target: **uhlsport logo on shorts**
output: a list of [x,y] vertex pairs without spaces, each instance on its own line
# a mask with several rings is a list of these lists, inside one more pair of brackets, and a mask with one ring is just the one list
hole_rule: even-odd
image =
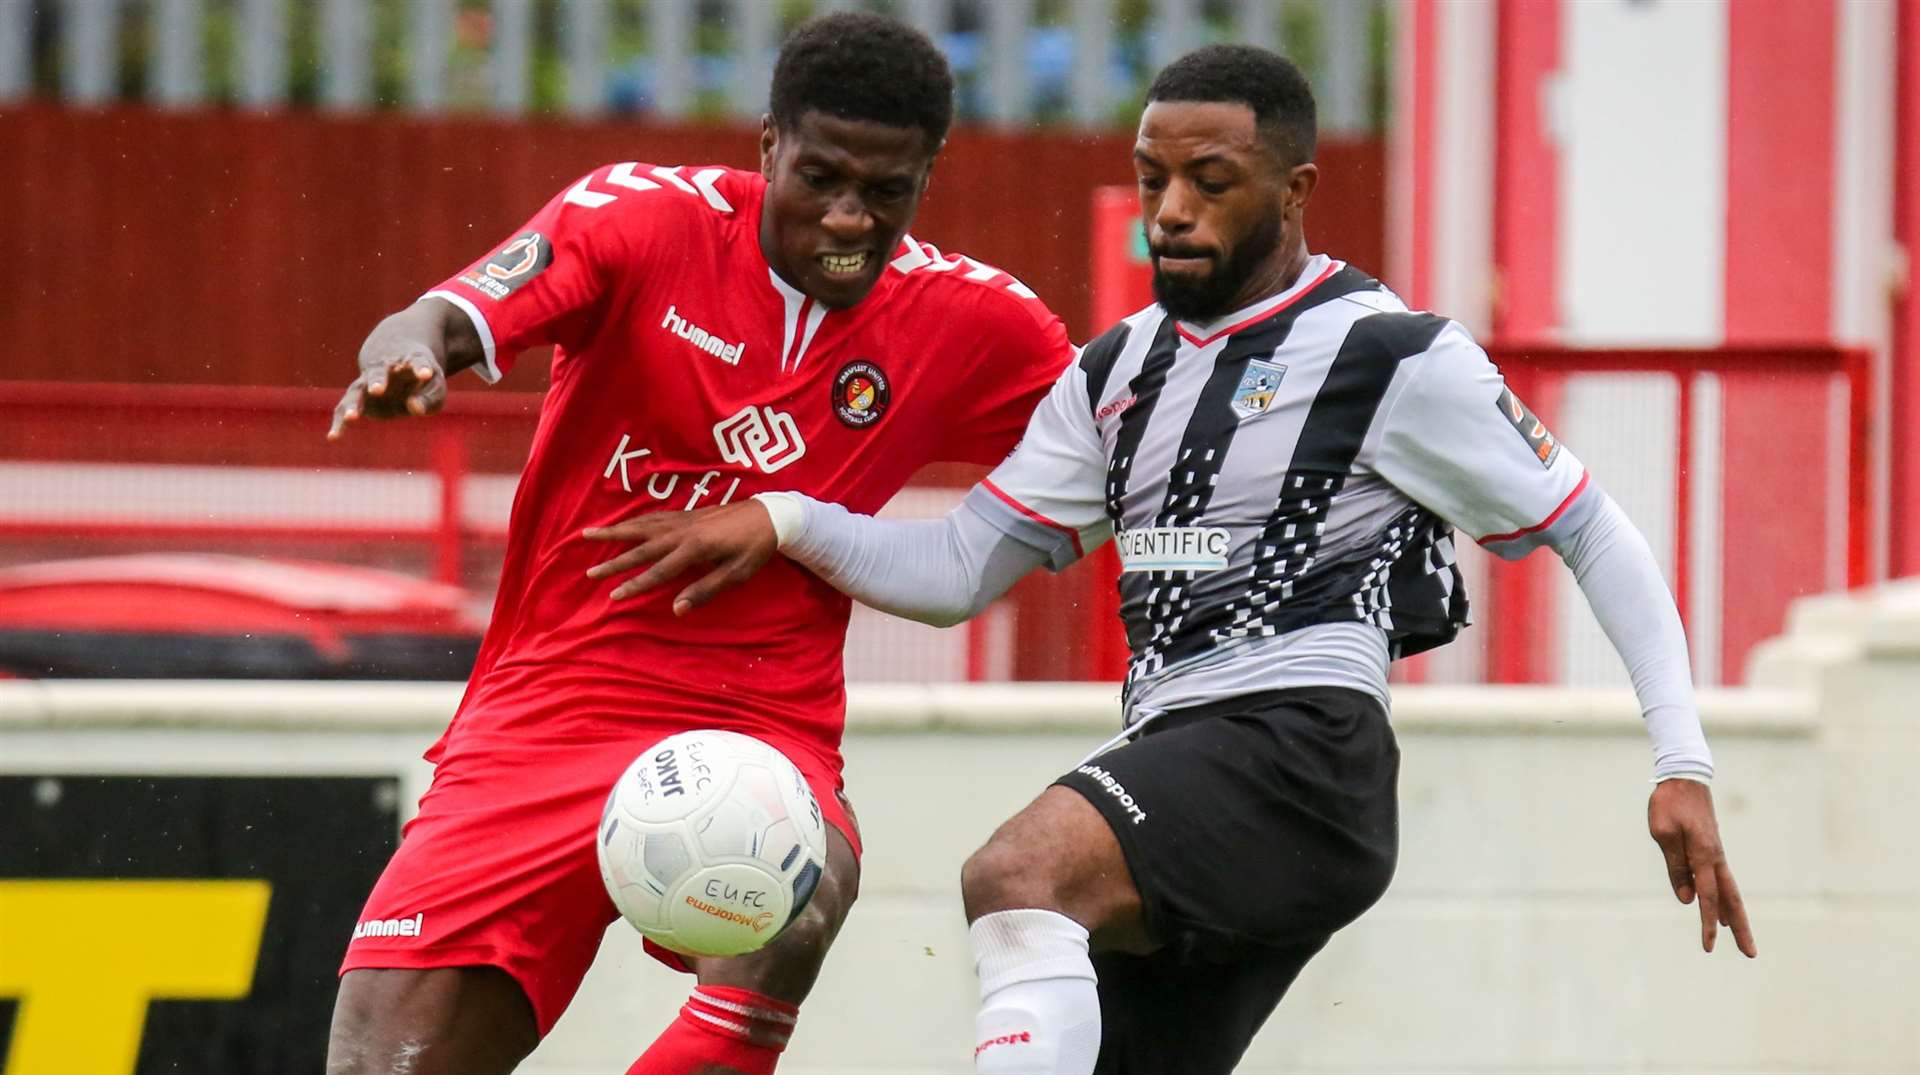
[[1138,825],[1147,820],[1147,814],[1137,803],[1132,795],[1102,767],[1091,764],[1079,766],[1078,773],[1089,777],[1104,788],[1105,792],[1116,799],[1132,818],[1132,823]]
[[423,935],[424,913],[418,913],[413,916],[389,919],[368,920],[356,923],[352,935],[354,939],[385,937],[418,937]]

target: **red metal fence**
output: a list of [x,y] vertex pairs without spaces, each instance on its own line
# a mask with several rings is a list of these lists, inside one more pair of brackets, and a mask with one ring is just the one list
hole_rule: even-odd
[[[323,389],[0,382],[0,562],[104,551],[192,548],[319,556],[407,569],[484,592],[491,589],[514,482],[534,432],[539,395],[457,389],[439,417],[356,428],[339,444],[323,439],[336,391]],[[1747,647],[1778,629],[1793,596],[1867,581],[1869,415],[1867,356],[1859,351],[1820,347],[1600,351],[1547,346],[1493,346],[1515,390],[1567,440],[1604,485],[1641,514],[1690,626],[1714,625],[1721,643],[1698,654],[1704,679],[1737,681]],[[977,622],[954,665],[970,678],[1115,678],[1125,667],[1111,579],[1117,565],[1104,553],[1070,572],[1023,582],[994,620]],[[1454,655],[1410,662],[1405,677],[1474,681],[1547,682],[1566,678],[1568,626],[1585,612],[1564,599],[1549,555],[1518,564],[1478,561],[1477,621]],[[1770,477],[1725,454],[1698,427],[1715,414],[1701,404],[1714,387],[1756,378],[1806,398],[1806,423],[1779,434],[1821,461],[1822,487],[1786,491],[1804,506],[1758,532],[1726,533],[1718,506],[1730,498],[1758,496]],[[924,473],[908,498],[919,513],[943,510],[980,472],[967,467]],[[1831,570],[1813,576],[1773,577],[1754,569],[1812,543]],[[1624,380],[1628,398],[1582,398]],[[1718,476],[1711,491],[1701,488],[1700,472]]]
[[[1718,646],[1696,650],[1697,671],[1706,682],[1737,682],[1752,644],[1780,631],[1788,604],[1797,596],[1868,583],[1870,572],[1870,464],[1874,407],[1869,352],[1821,345],[1743,346],[1708,349],[1597,349],[1497,343],[1488,349],[1515,391],[1551,423],[1585,417],[1585,428],[1556,430],[1605,485],[1649,484],[1670,503],[1669,525],[1649,538],[1670,551],[1665,564],[1679,610],[1692,629],[1710,621],[1719,637]],[[1485,676],[1491,682],[1553,681],[1554,616],[1544,558],[1493,566],[1483,620],[1489,630]],[[1794,471],[1820,475],[1816,488],[1785,488],[1766,460],[1742,456],[1733,441],[1700,433],[1703,422],[1722,429],[1740,416],[1739,407],[1757,404],[1792,417],[1774,432],[1779,450],[1812,462]],[[1653,453],[1666,459],[1665,473],[1631,472],[1609,422],[1658,427]],[[1641,382],[1639,397],[1578,407],[1568,395],[1589,386]],[[1738,527],[1728,521],[1755,504],[1778,504],[1764,527]],[[1770,570],[1777,564],[1794,564],[1792,571]],[[1701,474],[1718,479],[1703,488]]]

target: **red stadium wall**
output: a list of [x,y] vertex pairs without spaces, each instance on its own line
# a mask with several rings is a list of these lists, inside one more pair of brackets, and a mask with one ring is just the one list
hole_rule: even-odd
[[[738,128],[515,122],[470,118],[252,116],[230,113],[169,114],[133,109],[88,112],[31,106],[0,113],[0,245],[23,269],[0,302],[0,378],[21,379],[328,386],[341,381],[360,339],[376,319],[491,247],[572,178],[610,160],[754,164],[756,133]],[[1088,256],[1091,193],[1097,186],[1131,182],[1128,134],[959,132],[952,136],[915,233],[945,249],[962,251],[1019,275],[1059,310],[1078,339],[1092,334]],[[1383,154],[1378,143],[1335,144],[1322,147],[1323,185],[1314,216],[1316,246],[1376,270],[1383,252]]]

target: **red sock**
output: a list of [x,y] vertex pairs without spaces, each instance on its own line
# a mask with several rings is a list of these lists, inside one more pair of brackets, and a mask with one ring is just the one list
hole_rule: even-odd
[[721,986],[698,985],[677,1018],[628,1071],[626,1075],[694,1075],[709,1066],[721,1066],[744,1075],[771,1075],[796,1022],[797,1007],[748,990]]

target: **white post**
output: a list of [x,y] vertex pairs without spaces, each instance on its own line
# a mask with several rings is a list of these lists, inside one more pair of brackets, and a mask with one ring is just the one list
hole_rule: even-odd
[[242,0],[238,41],[240,71],[238,98],[243,105],[254,108],[269,108],[283,103],[287,93],[287,29],[285,19],[285,5],[277,0]]
[[1343,132],[1363,130],[1368,127],[1370,118],[1367,103],[1367,88],[1372,65],[1368,26],[1376,5],[1369,0],[1340,0],[1321,5],[1323,74],[1317,89],[1319,124],[1322,131]]
[[1074,43],[1073,69],[1071,75],[1071,104],[1074,120],[1083,127],[1103,127],[1112,122],[1116,99],[1111,73],[1113,42],[1113,0],[1079,0],[1072,8]]
[[654,112],[666,119],[683,119],[691,110],[693,102],[693,0],[652,0],[647,7],[655,83],[653,88]]
[[162,106],[189,106],[204,98],[202,54],[203,11],[201,0],[155,0],[149,10],[149,26],[154,46],[148,71],[148,97]]
[[323,107],[338,110],[366,109],[372,98],[370,73],[371,37],[367,0],[323,0],[320,12],[321,77],[320,96]]
[[[1236,31],[1240,42],[1269,50],[1279,51],[1277,16],[1273,0],[1235,0]],[[1336,4],[1351,4],[1355,0],[1336,0]],[[1331,5],[1321,4],[1322,10]]]
[[987,6],[987,47],[982,73],[986,80],[987,117],[995,124],[1010,126],[1025,123],[1032,115],[1032,95],[1026,55],[1026,47],[1034,15],[1033,0],[997,0]]
[[573,115],[593,115],[603,111],[606,105],[605,64],[605,39],[607,19],[607,0],[573,0],[563,7],[561,32],[566,65],[566,110]]
[[904,0],[902,13],[906,21],[937,42],[949,29],[952,23],[951,0]]
[[79,104],[100,104],[110,100],[118,93],[116,53],[120,7],[118,0],[66,0],[62,21],[62,29],[65,58],[61,71],[63,96]]
[[1150,55],[1156,70],[1196,47],[1200,42],[1197,0],[1155,0],[1156,16],[1152,23]]
[[31,0],[0,0],[0,102],[25,99],[31,84],[30,40],[32,11]]
[[494,112],[506,115],[517,115],[528,109],[528,83],[532,42],[532,0],[493,0],[493,39],[490,60],[491,102]]
[[739,118],[750,120],[759,118],[767,108],[769,87],[776,48],[776,7],[761,0],[733,0],[729,13],[732,30],[733,76],[729,91],[730,110]]
[[409,61],[407,103],[411,109],[430,112],[445,104],[445,86],[451,28],[449,0],[411,0],[408,47]]

